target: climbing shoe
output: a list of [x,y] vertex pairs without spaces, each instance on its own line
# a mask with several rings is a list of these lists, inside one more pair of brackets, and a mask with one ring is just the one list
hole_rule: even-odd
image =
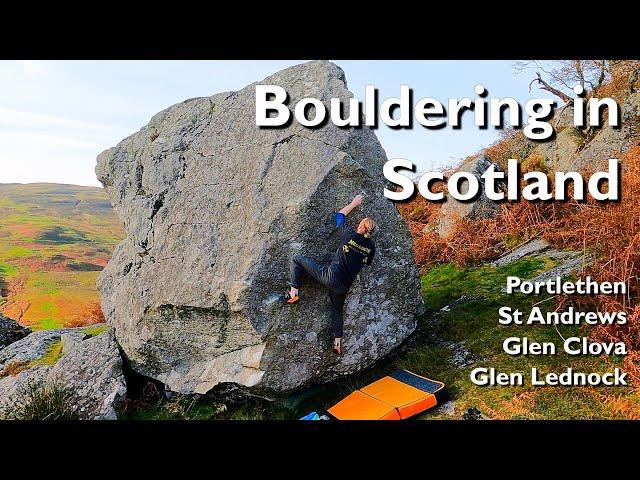
[[339,339],[334,339],[333,347],[333,351],[336,355],[341,356],[342,354],[342,352],[341,341],[335,341]]
[[291,305],[298,302],[300,300],[300,296],[298,295],[292,297],[289,291],[286,291],[284,295],[283,296],[283,303],[288,304],[286,305]]

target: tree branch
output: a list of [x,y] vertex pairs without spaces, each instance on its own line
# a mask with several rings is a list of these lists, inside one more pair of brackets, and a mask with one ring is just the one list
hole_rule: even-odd
[[604,60],[599,63],[600,70],[599,68],[599,74],[596,86],[591,89],[595,92],[602,86],[606,78],[606,60]]
[[584,90],[585,84],[585,80],[583,68],[582,63],[580,60],[576,60],[574,63],[575,68],[577,73],[580,84],[583,88]]
[[566,103],[570,103],[570,97],[560,90],[552,86],[543,79],[542,78],[539,72],[536,72],[537,77],[530,82],[529,87],[529,92],[531,92],[531,88],[533,84],[537,82],[540,86],[539,88],[543,90],[547,91],[560,98]]

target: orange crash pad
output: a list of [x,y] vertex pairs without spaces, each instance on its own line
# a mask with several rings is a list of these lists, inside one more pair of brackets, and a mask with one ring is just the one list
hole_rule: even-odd
[[397,420],[406,419],[436,406],[444,391],[444,383],[428,379],[405,370],[398,370],[360,389],[353,392],[328,410],[329,414],[336,419],[345,420]]

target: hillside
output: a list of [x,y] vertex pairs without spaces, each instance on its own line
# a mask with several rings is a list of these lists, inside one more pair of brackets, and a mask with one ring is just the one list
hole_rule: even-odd
[[103,319],[98,306],[99,299],[95,284],[98,274],[108,261],[113,249],[123,236],[123,231],[108,199],[101,188],[53,184],[0,184],[0,312],[35,329],[42,329],[91,324]]

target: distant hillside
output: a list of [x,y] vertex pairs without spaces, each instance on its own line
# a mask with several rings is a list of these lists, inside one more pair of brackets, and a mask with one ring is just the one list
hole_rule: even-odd
[[101,188],[54,184],[0,184],[0,312],[36,329],[41,329],[90,324],[101,320],[98,295],[95,284],[99,272],[106,265],[115,246],[123,237],[122,227],[105,193]]

